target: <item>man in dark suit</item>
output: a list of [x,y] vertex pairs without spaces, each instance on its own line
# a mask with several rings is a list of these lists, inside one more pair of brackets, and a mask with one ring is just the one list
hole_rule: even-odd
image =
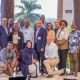
[[2,24],[0,26],[0,48],[5,48],[7,45],[9,34],[10,31],[8,27],[7,26],[7,18],[3,18],[2,20]]
[[43,74],[44,68],[43,61],[45,58],[44,59],[44,54],[46,42],[47,32],[46,31],[42,26],[42,20],[39,20],[37,25],[38,26],[34,28],[34,39],[35,47],[34,45],[37,56],[38,61],[39,59],[40,65],[40,69]]
[[9,18],[8,21],[8,26],[10,30],[10,33],[13,32],[14,21],[13,18]]

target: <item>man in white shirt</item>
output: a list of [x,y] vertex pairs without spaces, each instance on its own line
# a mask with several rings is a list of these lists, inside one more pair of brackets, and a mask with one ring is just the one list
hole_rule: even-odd
[[32,48],[34,45],[34,31],[31,27],[30,29],[30,25],[29,21],[26,21],[25,24],[25,30],[23,31],[24,39],[24,46],[25,48],[25,44],[27,40],[30,40],[32,43]]
[[51,37],[47,37],[47,43],[45,49],[45,56],[46,60],[44,60],[44,64],[48,73],[47,79],[48,78],[49,78],[53,76],[55,74],[59,74],[63,73],[63,70],[59,71],[61,70],[55,71],[54,70],[55,67],[59,62],[58,49],[57,45],[54,43],[53,42],[52,38]]
[[25,23],[24,19],[20,19],[20,22],[19,31],[23,32],[25,29],[24,25]]
[[8,26],[10,30],[10,33],[13,32],[14,21],[13,18],[9,18],[8,21]]

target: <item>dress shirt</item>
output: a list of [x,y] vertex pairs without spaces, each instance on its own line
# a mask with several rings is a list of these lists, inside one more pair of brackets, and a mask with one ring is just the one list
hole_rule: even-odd
[[24,29],[23,34],[24,38],[24,42],[25,44],[27,40],[29,40],[33,43],[31,44],[34,45],[34,30],[33,29],[29,27],[30,28]]
[[45,58],[58,58],[59,57],[58,54],[58,48],[56,44],[52,42],[50,44],[46,44],[45,51]]

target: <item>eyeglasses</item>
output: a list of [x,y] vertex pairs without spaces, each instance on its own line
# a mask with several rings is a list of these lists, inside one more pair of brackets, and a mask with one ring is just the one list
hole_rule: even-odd
[[51,25],[47,24],[49,25],[46,26],[53,26]]

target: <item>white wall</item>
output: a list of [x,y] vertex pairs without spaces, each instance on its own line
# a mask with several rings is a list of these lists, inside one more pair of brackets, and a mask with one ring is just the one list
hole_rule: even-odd
[[[63,4],[63,19],[67,20],[69,25],[72,24],[73,20],[74,22],[74,9],[73,0],[62,0],[64,1]],[[65,10],[72,10],[72,13],[65,13]]]

